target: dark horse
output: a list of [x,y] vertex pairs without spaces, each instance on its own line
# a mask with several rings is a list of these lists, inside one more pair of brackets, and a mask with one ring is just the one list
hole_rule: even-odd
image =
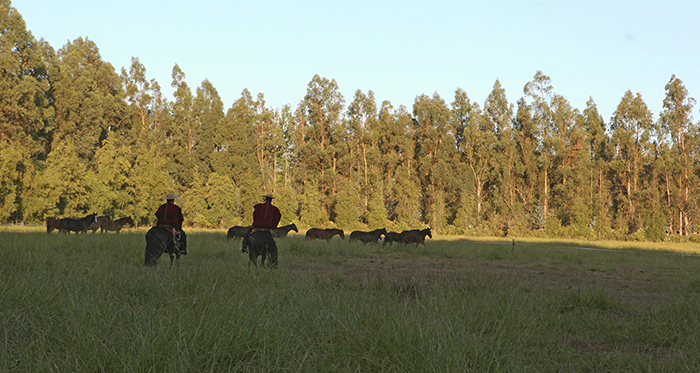
[[419,243],[425,245],[425,236],[432,238],[431,229],[427,228],[422,230],[415,230],[403,231],[400,235],[400,239],[401,243],[415,243],[417,247]]
[[393,242],[401,243],[400,235],[402,234],[395,232],[387,232],[384,236],[384,240],[382,246],[386,245],[387,243],[391,246]]
[[146,235],[145,265],[153,267],[156,267],[158,258],[165,252],[169,254],[171,261],[171,267],[175,258],[179,261],[180,256],[188,254],[186,236],[184,231],[180,230],[179,233],[180,237],[179,242],[179,248],[176,244],[173,233],[165,227],[155,226],[148,231]]
[[257,257],[261,255],[261,266],[265,266],[266,259],[269,259],[268,266],[272,268],[276,268],[278,264],[278,250],[273,236],[271,232],[267,230],[258,230],[244,237],[242,242],[241,251],[249,254],[249,267],[252,262],[257,269]]
[[288,225],[271,230],[272,235],[277,238],[279,238],[286,237],[291,230],[298,232],[298,230],[295,224],[291,224],[289,225]]
[[249,230],[250,228],[246,226],[232,226],[232,227],[228,229],[227,236],[227,241],[236,238],[244,238]]
[[308,239],[325,239],[329,242],[334,235],[339,235],[341,239],[344,239],[344,232],[339,229],[334,229],[332,228],[328,229],[310,228],[306,233],[305,237]]
[[135,225],[131,217],[125,217],[112,221],[106,222],[106,223],[102,225],[101,230],[102,232],[107,231],[116,231],[118,234],[124,225],[128,224],[132,227]]
[[111,222],[111,218],[108,216],[101,216],[96,218],[95,222],[91,223],[91,224],[88,229],[92,231],[94,234],[99,228],[103,233],[103,225],[108,223]]
[[58,227],[59,232],[66,233],[73,231],[74,232],[81,232],[86,233],[91,224],[96,221],[96,212],[83,218],[68,218],[60,219]]
[[54,230],[58,229],[59,225],[60,219],[52,218],[48,218],[46,221],[46,225],[47,233],[51,233]]
[[358,240],[364,243],[377,243],[380,237],[388,232],[383,228],[368,232],[362,231],[353,231],[350,235],[349,242],[353,242]]

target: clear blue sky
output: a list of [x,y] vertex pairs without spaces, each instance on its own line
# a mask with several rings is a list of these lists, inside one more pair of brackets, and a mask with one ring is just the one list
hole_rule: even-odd
[[[471,100],[482,105],[498,77],[513,105],[523,94],[523,87],[540,70],[550,77],[555,92],[567,98],[576,109],[583,110],[590,95],[607,122],[627,89],[640,94],[656,117],[662,109],[665,87],[673,73],[683,81],[691,96],[700,100],[700,0],[639,1],[594,0],[586,1],[545,0],[541,1],[394,1],[370,0],[297,1],[67,0],[12,0],[12,5],[17,8],[35,37],[47,40],[56,50],[80,36],[96,42],[103,60],[110,62],[119,74],[122,67],[128,68],[132,57],[138,57],[146,68],[148,78],[157,80],[166,96],[172,97],[171,74],[174,65],[179,64],[193,93],[205,78],[217,88],[227,110],[246,87],[254,96],[263,92],[268,107],[277,108],[289,103],[294,108],[304,97],[307,85],[315,74],[336,80],[347,104],[352,101],[356,90],[373,91],[378,105],[385,100],[411,108],[416,95],[437,93],[450,105],[457,87],[466,91]],[[697,120],[700,106],[696,105],[692,116]]]

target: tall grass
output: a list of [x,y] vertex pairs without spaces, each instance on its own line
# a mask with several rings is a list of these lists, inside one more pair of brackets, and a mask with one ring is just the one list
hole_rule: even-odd
[[[144,233],[64,235],[31,232],[0,232],[0,322],[0,371],[17,372],[84,371],[177,372],[284,371],[697,371],[700,365],[697,355],[700,321],[700,261],[639,250],[633,253],[590,252],[540,246],[487,245],[465,240],[432,240],[424,247],[350,244],[336,238],[329,243],[292,237],[280,241],[280,267],[276,270],[248,268],[247,257],[238,251],[236,242],[226,242],[225,232],[187,232],[190,254],[171,266],[167,257],[161,257],[157,269],[143,267]],[[572,270],[612,271],[620,266],[668,277],[668,302],[640,305],[620,299],[604,287],[579,286],[564,290],[526,281],[516,276],[463,270],[451,260],[479,260],[492,266],[512,262],[535,266],[571,266]],[[433,266],[452,266],[450,271],[397,271],[390,268],[361,270],[361,264],[396,261],[419,261],[427,258],[447,261]]]

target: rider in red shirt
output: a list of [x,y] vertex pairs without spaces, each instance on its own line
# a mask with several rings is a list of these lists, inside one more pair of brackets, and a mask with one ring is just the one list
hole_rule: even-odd
[[256,204],[254,207],[252,229],[276,229],[281,218],[281,214],[278,208],[271,204],[274,197],[270,194],[264,195],[265,202]]
[[174,199],[178,197],[178,196],[172,193],[168,193],[167,195],[162,198],[166,200],[166,203],[162,204],[158,209],[155,214],[157,218],[157,225],[162,225],[171,226],[178,229],[182,228],[183,217],[182,212],[180,207],[174,204]]
[[[186,248],[186,234],[182,229],[183,217],[181,208],[174,204],[174,199],[179,197],[173,193],[169,193],[162,198],[167,201],[159,207],[155,214],[157,218],[157,225],[165,228],[172,232],[176,247],[180,247],[180,242],[185,243]],[[187,254],[188,250],[185,249],[183,254]]]

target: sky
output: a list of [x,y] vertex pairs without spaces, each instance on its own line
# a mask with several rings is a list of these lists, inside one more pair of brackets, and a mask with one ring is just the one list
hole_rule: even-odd
[[[103,60],[112,63],[117,73],[130,66],[134,56],[146,67],[147,78],[157,80],[165,97],[172,98],[172,69],[177,63],[193,93],[206,78],[217,90],[227,110],[246,88],[254,97],[262,93],[269,108],[277,109],[289,103],[294,109],[303,98],[313,75],[335,80],[348,105],[357,91],[373,91],[378,106],[387,99],[396,108],[403,104],[410,110],[417,96],[439,94],[449,107],[454,100],[455,90],[459,88],[482,107],[497,78],[505,90],[508,101],[515,105],[538,70],[549,77],[555,94],[563,95],[573,107],[582,111],[591,96],[607,123],[627,90],[640,94],[656,119],[662,108],[666,85],[673,75],[682,80],[691,97],[700,98],[700,0],[568,1],[557,0],[461,1],[363,0],[289,1],[181,0],[11,0],[36,39],[45,39],[55,50],[80,37],[95,41]],[[692,118],[698,120],[700,104],[695,106]]]

